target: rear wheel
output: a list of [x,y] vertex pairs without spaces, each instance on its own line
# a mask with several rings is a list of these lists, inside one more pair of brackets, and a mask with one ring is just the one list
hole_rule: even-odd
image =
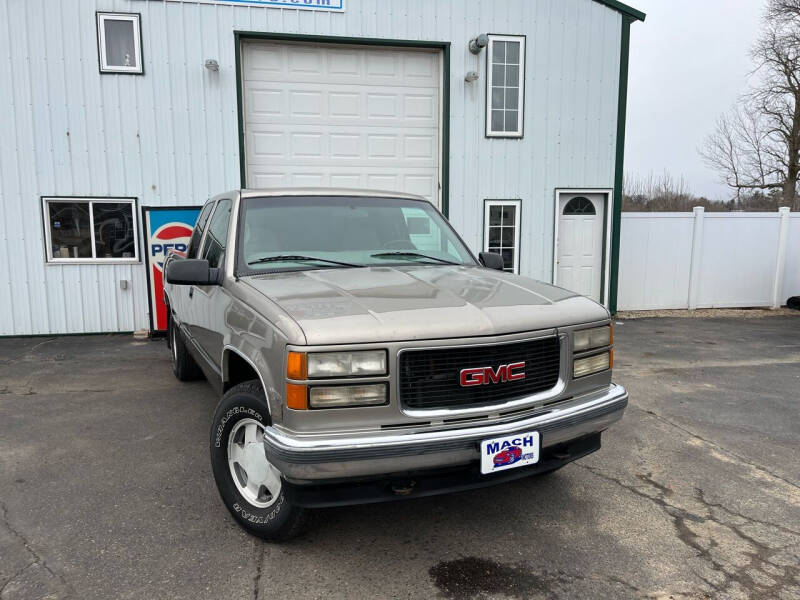
[[224,395],[215,412],[211,433],[210,446],[212,469],[221,498],[231,514],[242,527],[254,535],[271,541],[283,541],[294,537],[302,531],[307,520],[308,511],[293,505],[286,498],[281,474],[267,459],[264,452],[263,437],[265,427],[270,423],[266,397],[259,381],[253,380],[234,386]]
[[179,329],[179,328],[170,317],[168,328],[168,333],[170,337],[170,346],[173,371],[177,379],[181,381],[190,381],[198,379],[202,376],[202,371],[194,359],[189,353]]

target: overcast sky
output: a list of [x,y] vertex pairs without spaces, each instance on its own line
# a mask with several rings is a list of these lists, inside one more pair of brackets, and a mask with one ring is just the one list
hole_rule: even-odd
[[696,150],[713,127],[718,115],[728,109],[747,88],[747,76],[753,66],[747,53],[758,35],[763,0],[624,0],[647,14],[646,22],[632,24],[625,166],[629,175],[669,172],[676,177],[683,175],[693,193],[714,198],[730,197],[726,187],[718,182],[718,174],[706,168]]

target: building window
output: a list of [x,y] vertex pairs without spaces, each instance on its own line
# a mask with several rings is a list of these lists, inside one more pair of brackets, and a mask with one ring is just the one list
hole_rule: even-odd
[[484,218],[484,251],[500,254],[503,258],[504,270],[515,273],[519,273],[519,245],[520,223],[520,200],[486,200]]
[[508,137],[521,138],[523,134],[524,88],[525,62],[525,36],[490,35],[487,57],[486,137]]
[[563,210],[563,215],[595,215],[596,211],[593,203],[586,197],[579,196],[570,200],[565,206]]
[[141,43],[140,15],[133,13],[97,13],[97,23],[99,62],[101,73],[114,73],[143,74]]
[[83,199],[50,197],[43,200],[47,262],[53,263],[86,262],[139,262],[137,226],[135,199],[101,198]]

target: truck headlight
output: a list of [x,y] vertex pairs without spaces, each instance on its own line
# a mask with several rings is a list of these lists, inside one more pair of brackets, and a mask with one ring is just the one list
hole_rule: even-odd
[[307,354],[308,378],[342,377],[353,376],[382,375],[386,373],[387,358],[385,349],[370,351],[344,352],[331,352],[311,353]]
[[287,366],[287,378],[296,380],[357,376],[366,376],[385,375],[387,371],[387,354],[385,350],[369,350],[367,351],[341,352],[324,352],[304,353],[291,351],[288,355]]
[[609,369],[612,365],[612,350],[601,354],[583,358],[575,359],[573,363],[573,377],[578,378]]
[[610,325],[587,329],[577,330],[573,332],[573,350],[578,352],[611,345],[613,342],[613,336],[612,329]]
[[309,395],[309,405],[311,409],[322,408],[355,407],[376,406],[388,404],[387,387],[385,383],[379,384],[311,387]]

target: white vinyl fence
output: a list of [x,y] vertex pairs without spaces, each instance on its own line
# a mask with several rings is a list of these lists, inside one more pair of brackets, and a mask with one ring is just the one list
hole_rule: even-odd
[[618,310],[642,310],[731,307],[777,307],[785,304],[788,297],[800,294],[800,214],[792,214],[787,207],[774,213],[705,213],[701,206],[692,213],[623,213],[621,229],[618,304]]

